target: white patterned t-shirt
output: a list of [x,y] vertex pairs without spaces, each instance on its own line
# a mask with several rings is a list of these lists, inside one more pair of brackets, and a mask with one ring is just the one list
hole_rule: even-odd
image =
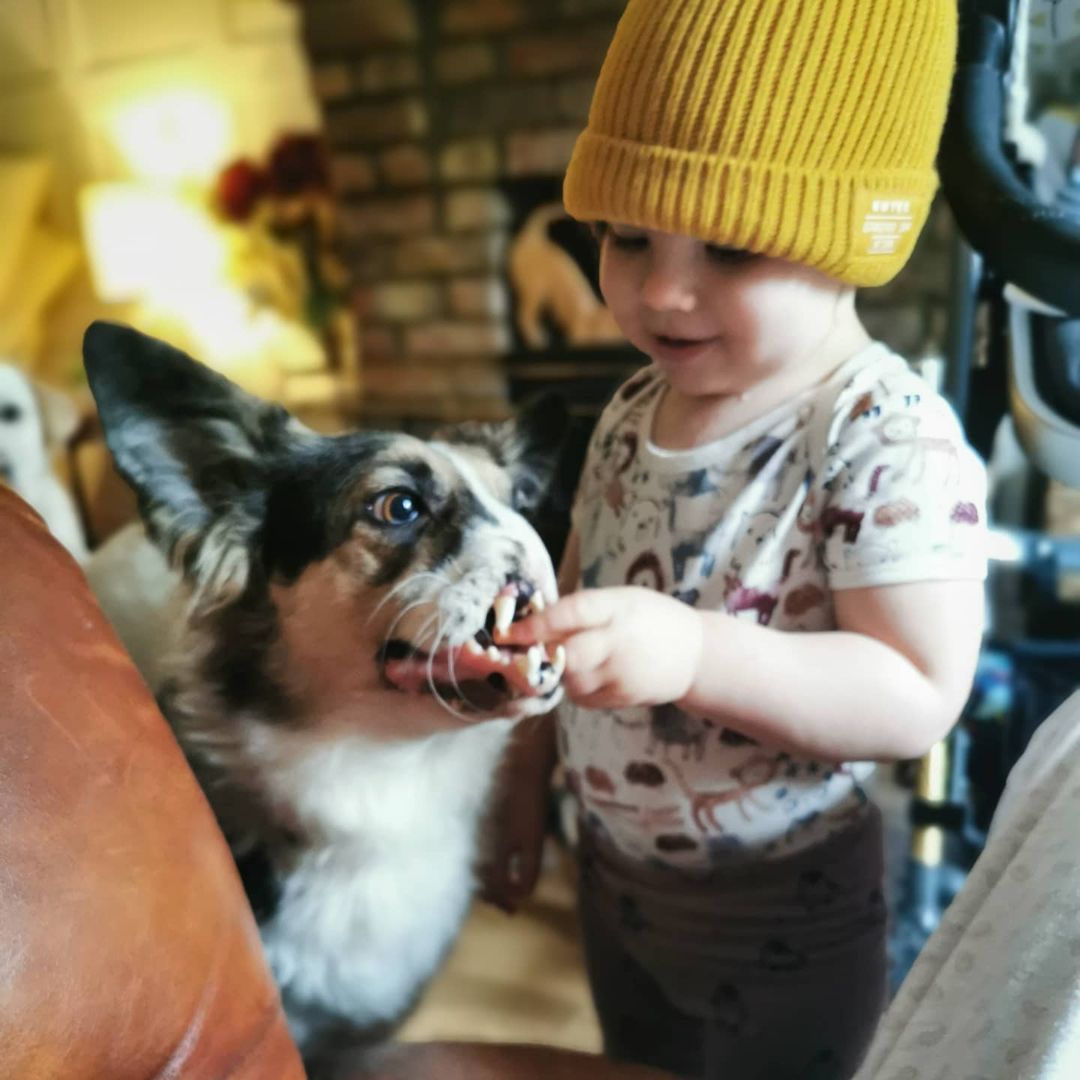
[[[666,451],[651,443],[653,416],[667,384],[655,367],[640,372],[621,388],[601,416],[589,447],[573,512],[581,552],[580,588],[641,584],[689,603],[788,632],[837,629],[831,595],[838,589],[985,577],[985,473],[949,405],[898,356],[876,343],[842,365],[829,379],[726,437],[687,451]],[[844,826],[866,801],[860,786],[873,767],[866,763],[830,764],[760,746],[717,722],[688,714],[672,705],[596,711],[567,704],[560,714],[560,751],[587,828],[597,831],[630,856],[698,870],[747,854],[782,855],[803,848]]]

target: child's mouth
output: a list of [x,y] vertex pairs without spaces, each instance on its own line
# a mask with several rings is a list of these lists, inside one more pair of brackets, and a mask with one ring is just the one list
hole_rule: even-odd
[[696,338],[687,338],[668,335],[654,335],[655,346],[654,351],[660,360],[684,360],[697,355],[704,351],[716,341],[715,337]]

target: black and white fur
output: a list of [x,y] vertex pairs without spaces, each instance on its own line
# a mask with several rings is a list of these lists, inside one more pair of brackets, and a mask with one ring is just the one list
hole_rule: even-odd
[[[432,652],[441,640],[456,649],[483,630],[494,595],[511,580],[554,598],[554,573],[544,546],[520,513],[541,495],[544,469],[561,436],[562,410],[532,414],[516,425],[469,425],[432,442],[388,433],[314,434],[280,408],[252,397],[177,350],[120,325],[95,323],[83,342],[86,368],[114,461],[136,492],[148,534],[162,554],[160,568],[186,596],[173,666],[159,696],[230,841],[260,924],[265,951],[308,1066],[321,1076],[339,1047],[381,1039],[405,1015],[453,942],[473,894],[479,826],[493,776],[514,720],[549,709],[557,697],[504,696],[471,715],[431,694],[407,694],[388,686],[379,662],[390,639]],[[143,622],[129,610],[116,620],[132,634],[167,624],[159,610]],[[395,499],[393,518],[409,500],[423,511],[409,523],[387,522],[387,498]],[[131,536],[119,542],[130,565]]]

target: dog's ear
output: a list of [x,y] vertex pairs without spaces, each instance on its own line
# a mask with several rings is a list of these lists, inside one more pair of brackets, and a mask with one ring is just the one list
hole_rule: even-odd
[[135,491],[149,533],[192,586],[196,604],[205,611],[229,602],[244,590],[252,569],[256,536],[264,517],[271,461],[290,444],[304,437],[304,430],[283,408],[259,400],[172,346],[120,324],[95,322],[86,330],[83,345],[85,367],[107,442],[118,469]]
[[521,512],[527,512],[535,509],[542,501],[551,483],[569,428],[569,413],[564,399],[556,393],[547,393],[529,402],[513,420],[507,422],[506,457],[505,463],[512,479],[512,505]]
[[435,431],[432,437],[445,442],[475,446],[488,454],[497,465],[506,470],[511,480],[511,505],[520,512],[528,513],[541,503],[552,480],[569,428],[569,415],[564,400],[560,395],[549,393],[536,398],[524,407],[515,418],[504,422],[463,422]]

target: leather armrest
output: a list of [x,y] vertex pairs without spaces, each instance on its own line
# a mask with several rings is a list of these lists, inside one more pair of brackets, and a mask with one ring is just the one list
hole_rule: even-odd
[[302,1080],[304,1075],[261,951],[257,932],[226,844],[166,722],[98,608],[79,569],[30,509],[8,490],[0,491],[0,1076],[27,1080],[143,1080],[184,1076],[185,1080]]

